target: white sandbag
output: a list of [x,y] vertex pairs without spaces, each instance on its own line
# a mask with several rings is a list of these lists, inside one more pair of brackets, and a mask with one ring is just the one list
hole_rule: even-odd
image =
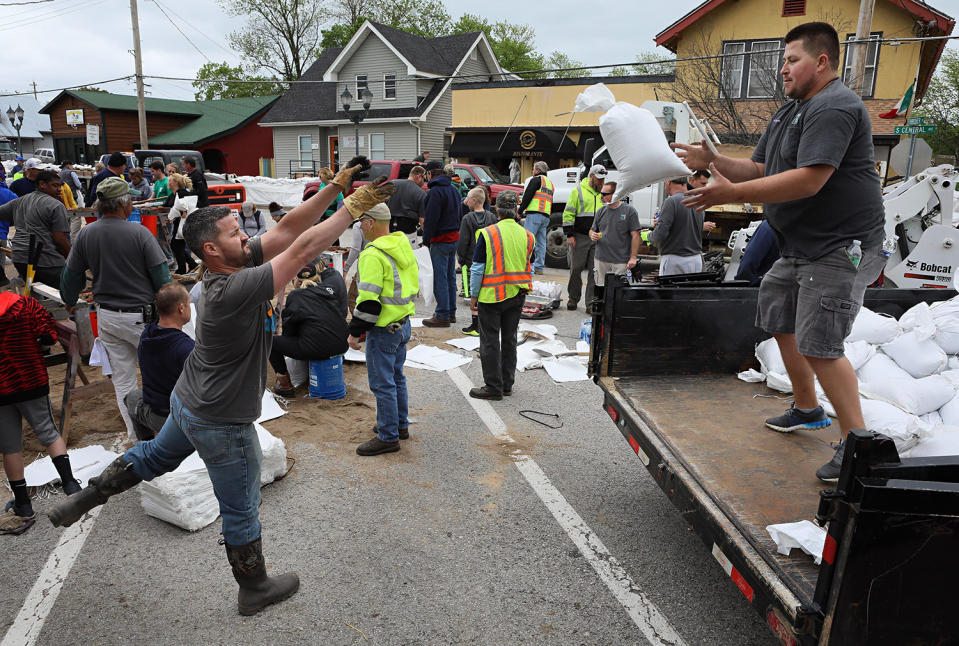
[[862,307],[854,321],[851,333],[846,339],[847,343],[862,341],[872,344],[882,344],[890,342],[898,336],[900,331],[899,325],[895,319],[890,317],[873,312],[867,308]]
[[954,354],[959,353],[959,317],[944,317],[936,320],[936,332],[932,340],[947,354]]
[[[938,324],[941,319],[948,318],[959,318],[959,296],[943,301],[938,301],[930,304],[930,311],[933,318]],[[956,204],[959,205],[959,200]]]
[[937,410],[955,397],[956,389],[948,380],[939,375],[933,375],[920,379],[892,379],[859,384],[859,392],[867,398],[888,403],[893,405],[908,413],[919,416]]
[[877,351],[874,356],[867,361],[864,365],[857,370],[858,378],[861,383],[867,383],[889,379],[906,379],[911,378],[911,375],[903,369],[887,355],[881,351]]
[[756,345],[755,351],[755,355],[759,362],[763,373],[767,374],[773,372],[783,375],[787,374],[786,368],[782,359],[778,344],[774,338],[769,338]]
[[664,133],[652,113],[628,103],[618,102],[599,119],[600,132],[619,174],[617,188],[613,200],[617,200],[622,197],[656,182],[692,174],[669,146]]
[[852,366],[853,370],[857,371],[867,363],[877,353],[877,348],[865,341],[857,341],[852,343],[848,342],[844,344],[844,354]]
[[899,326],[904,331],[909,331],[918,327],[925,327],[934,326],[935,322],[929,304],[925,302],[919,302],[903,314],[899,320]]
[[299,387],[307,383],[309,376],[309,362],[305,360],[299,360],[289,357],[285,357],[285,361],[290,379],[294,388]]
[[786,373],[768,372],[766,375],[766,383],[768,387],[783,393],[788,394],[792,392],[792,388],[791,381]]
[[908,414],[896,407],[885,402],[866,399],[861,399],[861,405],[866,429],[884,434],[893,439],[900,454],[916,445],[922,436],[929,429],[916,416]]
[[558,283],[551,281],[532,281],[532,294],[545,297],[554,300],[558,300],[562,298],[562,286]]
[[[138,488],[141,494],[141,508],[149,515],[190,531],[196,531],[214,522],[219,514],[219,508],[207,470],[196,452],[185,459],[176,470],[160,476],[149,482],[142,482]],[[260,444],[263,457],[261,465],[261,487],[286,474],[287,465],[285,445],[282,440],[272,435],[258,423],[254,423]]]
[[953,456],[959,456],[959,426],[953,425],[941,425],[932,429],[922,437],[914,447],[904,453],[900,452],[900,456],[913,458],[924,457]]
[[955,356],[949,356],[947,364],[947,369],[952,370],[959,369],[959,357]]
[[925,424],[930,428],[942,425],[943,421],[939,411],[932,411],[919,417],[920,421]]
[[938,410],[943,424],[959,427],[959,393],[954,397],[949,401]]
[[605,112],[611,109],[615,103],[615,98],[613,94],[605,84],[601,83],[597,83],[588,87],[581,93],[577,97],[573,112]]
[[882,346],[882,350],[913,377],[920,378],[939,372],[945,368],[947,363],[947,357],[945,353],[931,338],[935,333],[935,326],[921,326],[904,333],[892,341]]
[[414,256],[416,257],[418,268],[419,290],[419,294],[423,299],[425,306],[429,307],[435,302],[433,292],[433,275],[432,262],[428,247],[420,247],[414,250]]

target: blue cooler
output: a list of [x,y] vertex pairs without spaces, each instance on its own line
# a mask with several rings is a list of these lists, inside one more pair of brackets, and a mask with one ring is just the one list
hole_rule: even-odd
[[309,397],[332,400],[344,398],[346,394],[346,388],[343,370],[343,355],[339,355],[326,360],[309,360]]

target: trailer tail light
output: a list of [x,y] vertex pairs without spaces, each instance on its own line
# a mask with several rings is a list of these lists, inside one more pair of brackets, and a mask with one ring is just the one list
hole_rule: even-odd
[[776,636],[784,646],[798,646],[798,642],[786,623],[779,615],[777,611],[773,609],[769,609],[766,614],[767,623],[770,627]]
[[606,408],[609,415],[614,422],[619,423],[619,414],[612,404],[607,404]]

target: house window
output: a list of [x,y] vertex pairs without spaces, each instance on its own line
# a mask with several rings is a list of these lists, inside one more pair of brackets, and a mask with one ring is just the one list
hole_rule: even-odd
[[358,101],[362,101],[362,89],[368,89],[368,79],[367,75],[356,75],[356,96]]
[[741,42],[726,42],[723,47],[723,54],[729,56],[722,59],[722,88],[727,96],[731,98],[739,98],[741,94],[742,80],[742,74],[744,66],[744,57],[740,55],[736,56],[735,54],[742,54],[745,50],[745,43]]
[[385,134],[380,133],[378,134],[371,134],[369,138],[370,142],[369,157],[374,160],[383,159],[386,157],[385,152]]
[[798,16],[806,15],[806,0],[784,0],[782,14],[783,17]]
[[779,73],[782,47],[782,40],[755,40],[724,43],[721,73],[722,91],[725,96],[732,99],[766,99],[775,97],[780,81]]
[[752,42],[750,48],[747,98],[770,98],[774,96],[778,81],[779,61],[780,55],[779,48],[781,43],[777,40],[772,41],[760,41]]
[[384,74],[384,99],[388,100],[392,100],[396,99],[396,74]]
[[299,162],[301,166],[312,166],[313,159],[312,146],[312,135],[298,136]]
[[[870,33],[868,38],[869,42],[866,46],[866,58],[862,82],[862,97],[872,97],[874,93],[876,71],[880,44],[878,41],[881,37],[881,32]],[[845,50],[845,61],[843,73],[843,83],[849,86],[854,78],[852,48],[848,43]],[[846,40],[855,40],[855,34],[848,34]]]

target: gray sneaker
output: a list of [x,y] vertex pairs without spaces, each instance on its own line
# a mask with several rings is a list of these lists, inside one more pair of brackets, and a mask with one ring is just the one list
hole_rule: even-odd
[[831,425],[831,420],[825,413],[823,408],[819,405],[809,413],[805,413],[792,406],[782,415],[765,419],[766,426],[775,431],[786,433],[798,430],[818,430]]
[[842,439],[836,449],[832,459],[816,471],[816,477],[825,482],[834,482],[838,481],[841,470],[843,460],[845,444],[845,439]]

